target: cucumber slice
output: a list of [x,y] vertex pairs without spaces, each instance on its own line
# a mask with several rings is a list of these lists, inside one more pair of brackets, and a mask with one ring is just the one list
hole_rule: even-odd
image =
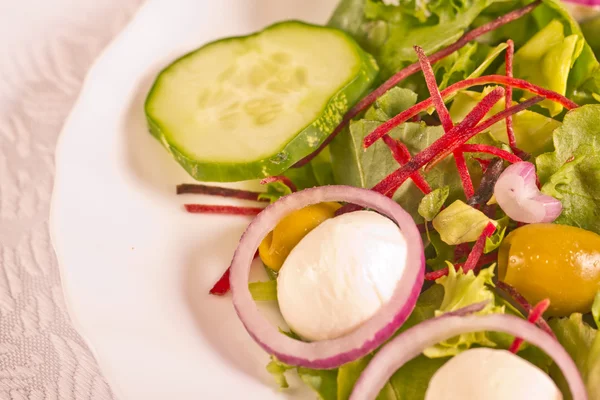
[[156,136],[181,165],[198,181],[236,181],[260,178],[279,174],[316,149],[341,120],[345,113],[371,85],[379,70],[373,58],[359,47],[352,38],[339,30],[293,21],[287,21],[273,25],[253,35],[223,39],[206,45],[178,59],[160,73],[146,99],[145,110],[151,133]]

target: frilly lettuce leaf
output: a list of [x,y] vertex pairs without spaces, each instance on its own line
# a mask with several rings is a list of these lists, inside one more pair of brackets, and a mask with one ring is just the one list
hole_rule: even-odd
[[287,371],[295,368],[279,361],[273,356],[271,356],[271,361],[267,364],[266,368],[268,372],[272,375],[275,381],[278,385],[280,389],[285,389],[289,387],[289,385],[285,375]]
[[[593,328],[583,321],[582,315],[578,313],[574,313],[570,317],[554,319],[550,321],[550,325],[557,337],[559,341],[573,359],[581,373],[588,390],[589,399],[595,399],[600,398],[600,360],[600,335],[597,330]],[[558,367],[554,365],[550,369],[550,374],[564,394],[569,393],[568,387]]]
[[486,238],[486,241],[484,249],[484,253],[487,254],[495,250],[499,247],[503,240],[507,230],[510,219],[507,215],[497,221],[497,229],[491,237]]
[[421,201],[418,208],[418,213],[427,221],[432,221],[442,208],[445,202],[449,195],[450,188],[447,186],[443,186],[445,187],[435,189],[430,193],[424,196]]
[[497,225],[497,222],[489,218],[482,212],[468,205],[461,200],[457,200],[436,215],[432,222],[435,229],[440,235],[441,239],[447,244],[452,245],[476,241],[480,236],[485,228],[490,222]]
[[495,0],[424,1],[406,0],[398,0],[397,6],[387,5],[381,0],[341,0],[328,25],[344,30],[350,34],[370,53],[374,56],[381,68],[381,78],[385,79],[403,67],[417,60],[412,46],[418,45],[424,48],[428,55],[456,41],[468,28],[476,17]]
[[[495,296],[488,286],[493,286],[494,267],[481,270],[477,276],[470,270],[466,275],[460,269],[458,273],[449,262],[449,274],[435,281],[444,288],[444,296],[439,309],[435,311],[435,317],[447,312],[454,311],[474,303],[488,301],[489,303],[479,314],[504,313],[504,306],[495,306]],[[453,356],[475,345],[491,347],[496,347],[497,343],[490,339],[487,332],[475,332],[461,335],[443,342],[424,351],[425,355],[431,358]]]
[[562,202],[563,211],[555,223],[574,226],[600,233],[600,132],[598,128],[600,124],[600,105],[586,105],[568,112],[564,118],[563,125],[554,132],[553,137],[555,151],[538,156],[536,160],[537,170],[542,187],[542,192],[557,198]]
[[[526,110],[516,114],[513,118],[513,123],[517,147],[533,155],[537,155],[552,149],[552,132],[562,124],[560,122],[533,111]],[[458,122],[462,121],[465,117],[482,98],[491,91],[494,87],[486,87],[483,92],[465,91],[459,92],[456,96],[450,108],[450,113],[453,121]],[[505,119],[491,126],[489,133],[497,140],[508,145],[508,140]],[[486,118],[496,114],[505,108],[505,102],[502,98],[490,111],[487,115]]]

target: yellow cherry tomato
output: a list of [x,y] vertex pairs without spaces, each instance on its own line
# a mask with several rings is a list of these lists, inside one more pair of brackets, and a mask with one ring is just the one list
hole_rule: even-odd
[[264,238],[259,247],[259,254],[264,264],[273,270],[278,271],[293,248],[311,231],[327,219],[334,217],[335,213],[341,206],[339,203],[331,202],[327,202],[308,206],[292,213],[281,220],[272,232],[271,232]]
[[531,224],[516,229],[505,238],[499,250],[498,269],[499,279],[513,286],[533,305],[546,298],[550,299],[551,303],[547,314],[551,316],[566,316],[574,312],[586,313],[590,311],[594,298],[600,287],[600,235],[593,232],[571,226],[552,224]]

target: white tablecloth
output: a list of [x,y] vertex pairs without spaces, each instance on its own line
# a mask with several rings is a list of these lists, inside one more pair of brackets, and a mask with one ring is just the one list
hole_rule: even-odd
[[49,238],[48,227],[49,205],[53,181],[55,144],[64,120],[77,97],[83,79],[92,62],[115,34],[124,26],[142,1],[134,0],[0,0],[0,399],[21,400],[63,399],[98,400],[112,399],[113,395],[85,344],[71,326],[64,304],[57,263]]

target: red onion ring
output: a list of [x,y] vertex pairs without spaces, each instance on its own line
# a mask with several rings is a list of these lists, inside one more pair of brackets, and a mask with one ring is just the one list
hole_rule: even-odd
[[[410,215],[394,201],[373,191],[347,186],[324,186],[305,190],[283,197],[267,207],[254,219],[243,235],[234,255],[231,267],[230,281],[234,307],[245,328],[255,341],[266,351],[286,364],[318,369],[331,369],[360,358],[373,351],[386,341],[406,320],[414,308],[424,281],[425,260],[422,241],[418,229]],[[379,311],[357,329],[339,338],[308,343],[293,339],[281,333],[262,316],[248,289],[249,274],[253,256],[261,241],[276,225],[282,218],[294,211],[312,204],[333,201],[344,201],[372,209],[386,216],[396,223],[404,235],[407,242],[407,251],[405,272],[401,278],[390,301],[381,307]]]
[[588,400],[585,386],[581,376],[574,362],[564,348],[552,337],[527,321],[515,316],[503,314],[495,314],[483,316],[470,315],[466,316],[450,316],[446,315],[420,323],[399,335],[383,347],[375,356],[364,371],[357,382],[349,399],[356,400],[375,399],[381,389],[392,375],[396,371],[407,362],[420,354],[425,349],[449,338],[466,333],[480,331],[494,331],[506,333],[524,339],[546,352],[557,364],[565,377],[574,400]]
[[562,213],[562,203],[553,197],[541,193],[536,184],[536,177],[535,166],[529,162],[518,162],[506,168],[502,173],[496,183],[494,189],[494,194],[497,202],[503,211],[512,219],[516,221],[528,223],[546,223],[553,222]]
[[600,0],[562,0],[566,3],[571,3],[581,5],[583,6],[596,7],[600,6]]

